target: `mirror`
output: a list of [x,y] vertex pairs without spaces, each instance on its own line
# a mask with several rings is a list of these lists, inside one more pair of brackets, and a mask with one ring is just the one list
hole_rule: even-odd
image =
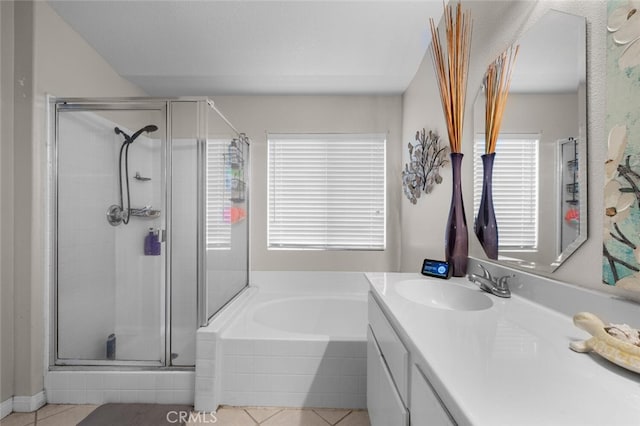
[[[587,238],[586,165],[586,27],[585,18],[557,11],[549,10],[519,39],[520,49],[512,76],[511,85],[497,145],[493,174],[493,197],[498,225],[498,261],[525,268],[549,272],[558,268]],[[484,138],[485,94],[481,89],[474,106],[474,212],[477,213],[482,189],[482,162],[479,156],[484,153]],[[483,257],[484,253],[474,253]]]

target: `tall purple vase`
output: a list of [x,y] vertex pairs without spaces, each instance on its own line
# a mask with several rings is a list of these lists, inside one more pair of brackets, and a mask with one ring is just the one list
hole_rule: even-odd
[[445,237],[445,256],[452,269],[452,275],[456,277],[461,277],[466,276],[468,256],[468,233],[462,195],[461,180],[461,169],[463,153],[450,153],[452,169],[453,179],[452,197]]
[[478,214],[474,226],[474,231],[486,254],[489,259],[498,259],[498,229],[495,214],[492,195],[492,173],[495,153],[487,154],[481,156],[483,163],[483,181],[482,194]]

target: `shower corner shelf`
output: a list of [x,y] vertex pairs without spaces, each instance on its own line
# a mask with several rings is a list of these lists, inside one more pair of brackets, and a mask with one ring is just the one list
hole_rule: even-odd
[[152,179],[149,177],[141,176],[140,173],[141,172],[136,172],[134,178],[139,181],[149,181]]
[[142,208],[131,208],[130,211],[130,216],[135,217],[139,217],[143,218],[154,219],[160,217],[161,213],[161,211],[159,210],[153,209],[149,207],[146,207]]

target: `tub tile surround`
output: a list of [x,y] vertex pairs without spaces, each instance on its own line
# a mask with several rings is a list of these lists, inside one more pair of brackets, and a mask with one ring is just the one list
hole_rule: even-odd
[[[409,350],[411,362],[421,370],[458,424],[551,424],[635,424],[640,416],[640,376],[614,365],[594,354],[582,354],[571,351],[568,346],[571,341],[589,338],[589,334],[572,325],[572,315],[580,311],[592,311],[609,321],[637,323],[639,305],[612,297],[485,262],[494,275],[516,274],[512,299],[501,299],[489,294],[493,306],[480,311],[455,311],[430,308],[404,298],[395,289],[396,283],[410,279],[429,283],[461,286],[476,291],[482,291],[466,279],[454,278],[448,281],[434,280],[410,273],[367,273],[374,297]],[[469,272],[473,272],[479,261],[473,258],[469,265]],[[501,405],[498,410],[495,405],[497,399]]]
[[366,408],[366,326],[363,321],[362,337],[350,338],[332,337],[279,330],[257,323],[253,314],[260,303],[291,298],[337,297],[341,295],[348,299],[362,302],[362,317],[366,318],[366,297],[368,285],[363,273],[338,272],[252,272],[253,285],[232,304],[216,316],[209,326],[199,329],[197,334],[196,381],[195,408],[201,411],[213,411],[218,405],[346,408]]

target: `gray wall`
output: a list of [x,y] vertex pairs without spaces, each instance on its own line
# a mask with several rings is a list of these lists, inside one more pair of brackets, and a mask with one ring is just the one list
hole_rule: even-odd
[[[2,382],[1,401],[13,396],[33,396],[43,389],[45,338],[44,322],[48,308],[45,293],[45,281],[48,277],[47,220],[47,154],[46,95],[73,96],[144,96],[143,92],[117,75],[107,63],[44,2],[21,1],[17,2],[2,2],[2,181],[2,288],[2,360],[1,369]],[[5,83],[10,76],[11,63],[14,67],[15,95],[5,90]],[[13,136],[9,125],[5,127],[5,120],[11,119],[6,110],[7,106],[14,111]],[[10,9],[15,8],[15,17],[11,20]],[[15,53],[11,55],[12,32]],[[13,306],[13,313],[4,307],[8,304]],[[15,237],[12,242],[11,228]]]
[[13,164],[13,76],[14,22],[13,18],[14,10],[12,2],[0,2],[0,100],[0,216],[0,402],[5,401],[13,395],[14,327],[13,314],[13,258],[13,175],[14,171]]
[[[401,96],[219,96],[214,98],[216,104],[232,123],[251,138],[251,224],[251,270],[311,270],[394,271],[399,268],[400,250],[399,198],[402,192],[399,186],[402,105]],[[276,133],[387,133],[387,247],[385,251],[327,251],[267,250],[267,132]]]

